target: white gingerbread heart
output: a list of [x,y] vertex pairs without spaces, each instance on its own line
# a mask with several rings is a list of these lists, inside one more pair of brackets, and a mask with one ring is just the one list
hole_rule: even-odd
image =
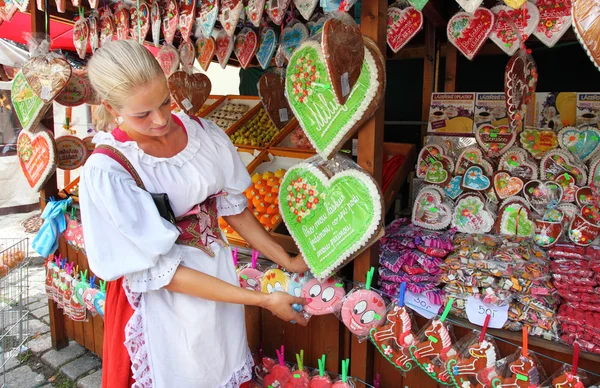
[[539,22],[540,14],[535,4],[528,2],[525,8],[516,10],[504,5],[500,5],[496,6],[491,9],[495,16],[496,22],[493,30],[489,38],[502,49],[507,54],[511,56],[521,47],[520,42],[521,35],[526,40],[536,29]]

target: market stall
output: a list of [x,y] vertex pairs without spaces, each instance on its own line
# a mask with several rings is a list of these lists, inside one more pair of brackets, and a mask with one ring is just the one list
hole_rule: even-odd
[[[600,229],[597,191],[600,142],[598,93],[556,92],[535,93],[544,63],[535,63],[527,46],[531,41],[551,47],[561,40],[577,44],[576,35],[595,65],[599,66],[591,29],[577,21],[589,16],[580,7],[599,17],[592,0],[523,2],[505,1],[506,5],[410,1],[410,5],[379,0],[352,7],[352,2],[321,2],[320,11],[345,10],[355,14],[322,18],[300,5],[285,7],[294,21],[270,3],[263,19],[272,25],[259,30],[262,10],[247,7],[248,22],[236,30],[242,2],[234,2],[220,21],[221,29],[203,22],[213,10],[210,1],[199,2],[197,11],[181,4],[181,20],[166,14],[162,34],[150,33],[150,11],[118,5],[115,14],[132,11],[132,25],[115,33],[151,39],[158,48],[155,53],[169,79],[175,109],[211,119],[228,134],[253,180],[246,192],[249,207],[266,230],[289,252],[302,252],[312,272],[300,278],[284,273],[253,253],[252,262],[238,262],[241,285],[269,291],[280,290],[323,299],[323,305],[305,307],[311,319],[307,328],[283,322],[264,310],[246,308],[246,322],[250,348],[257,353],[257,379],[266,385],[293,376],[286,364],[313,368],[318,377],[342,375],[359,386],[542,386],[557,386],[560,378],[584,380],[584,387],[600,381],[600,345],[596,342],[600,281],[600,252],[595,248]],[[40,190],[43,209],[53,195],[70,202],[57,252],[47,267],[53,345],[60,349],[72,339],[102,356],[104,284],[89,270],[77,207],[77,179],[59,190],[55,174],[56,167],[68,170],[82,165],[94,146],[77,138],[56,138],[38,131],[27,140],[45,154],[24,164],[31,186]],[[385,98],[390,92],[389,62],[404,59],[423,59],[421,114],[415,144],[384,141]],[[204,71],[217,63],[267,68],[274,63],[282,69],[262,77],[258,87],[260,96],[210,95],[210,80],[202,74],[191,75],[195,60]],[[477,55],[491,55],[505,64],[503,89],[489,92],[462,90],[456,85],[461,55],[474,62]],[[51,99],[17,76],[22,95],[28,93],[38,106],[25,116],[24,127],[34,129]],[[114,35],[88,31],[75,46],[83,59],[101,41]],[[411,218],[394,220],[389,214],[404,186],[410,200]],[[223,219],[219,224],[231,244],[244,249],[252,249]],[[85,76],[66,65],[57,95],[75,79],[85,84]],[[89,304],[68,293],[73,277],[92,299]],[[32,30],[42,31],[44,12],[31,3]],[[185,16],[197,14],[200,31],[194,35]],[[98,15],[94,11],[80,15],[91,24]],[[275,376],[274,363],[279,365],[283,375]],[[85,29],[76,21],[74,35]],[[573,18],[575,33],[566,33]],[[278,47],[276,29],[282,30]]]

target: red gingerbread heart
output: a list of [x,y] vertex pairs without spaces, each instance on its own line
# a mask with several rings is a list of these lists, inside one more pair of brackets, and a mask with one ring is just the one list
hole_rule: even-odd
[[115,13],[116,29],[117,39],[120,40],[126,40],[129,38],[130,26],[130,15],[129,10],[122,5],[120,5]]
[[485,8],[479,8],[472,14],[465,12],[459,12],[452,17],[448,23],[447,28],[447,36],[449,41],[464,55],[471,61],[479,51],[493,30],[494,24],[494,16],[492,12]]
[[17,152],[21,168],[29,184],[35,191],[39,191],[56,169],[56,146],[52,134],[44,130],[34,134],[26,130],[22,130],[18,136],[17,147]]
[[227,66],[227,63],[233,50],[233,39],[224,31],[226,30],[221,30],[218,34],[216,38],[216,53],[218,60],[220,64],[223,69]]
[[184,42],[190,42],[190,36],[195,19],[196,7],[196,0],[183,0],[181,2],[179,16],[179,29],[183,38]]
[[166,8],[164,11],[163,16],[162,29],[166,44],[171,45],[172,43],[179,24],[179,11],[178,4],[176,0],[168,0]]
[[423,16],[421,12],[412,7],[409,7],[402,9],[395,7],[388,8],[387,33],[387,42],[390,48],[396,53],[410,41],[423,27]]
[[234,45],[234,50],[235,54],[239,61],[242,68],[246,69],[257,50],[258,46],[258,38],[256,33],[252,29],[248,28],[244,28],[236,37]]
[[179,55],[177,49],[170,45],[164,45],[158,53],[156,57],[164,72],[168,77],[179,68]]
[[86,19],[80,18],[75,24],[73,28],[73,42],[79,57],[82,59],[85,59],[89,36],[89,29],[88,24]]
[[139,8],[133,6],[130,11],[131,29],[130,33],[134,40],[139,41],[141,35],[141,39],[144,40],[150,28],[150,10],[147,4],[141,3]]

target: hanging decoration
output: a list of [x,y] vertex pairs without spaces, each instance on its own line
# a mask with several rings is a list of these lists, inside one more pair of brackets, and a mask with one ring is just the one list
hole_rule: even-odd
[[246,14],[248,18],[254,27],[260,27],[265,7],[266,0],[248,0],[248,3],[246,7]]
[[78,20],[75,23],[73,29],[73,43],[76,50],[80,59],[85,59],[88,44],[89,34],[89,28],[87,23],[87,19],[80,16]]
[[181,33],[184,42],[189,42],[192,29],[193,25],[195,21],[196,11],[196,0],[182,0],[181,2],[179,16],[179,29]]
[[221,0],[221,7],[220,11],[219,20],[222,26],[226,32],[230,37],[233,37],[236,28],[240,17],[243,10],[243,4],[241,0]]
[[89,38],[90,48],[94,53],[98,48],[100,43],[99,40],[99,19],[98,14],[94,9],[88,18],[89,34]]
[[169,76],[168,83],[171,95],[179,107],[189,115],[195,115],[201,108],[210,95],[211,87],[211,83],[209,79],[206,75],[201,73],[189,74],[183,71],[178,71]]
[[268,116],[278,129],[283,129],[290,121],[294,117],[285,95],[285,78],[275,73],[267,73],[260,78],[258,85],[258,92],[262,103]]
[[235,38],[234,47],[234,52],[239,61],[242,68],[246,69],[254,56],[257,50],[258,46],[258,38],[255,32],[246,26],[243,30],[239,32]]
[[572,0],[538,0],[537,5],[540,15],[539,23],[533,34],[543,43],[549,47],[553,47],[568,30],[571,27],[572,21],[571,11],[572,7]]
[[172,45],[174,38],[179,22],[179,12],[178,5],[176,0],[167,0],[167,8],[164,12],[162,22],[163,22],[162,29],[163,34],[165,41],[167,45]]
[[573,21],[574,29],[579,40],[587,52],[590,59],[600,71],[600,44],[598,44],[598,38],[600,35],[600,2],[593,0],[578,0],[573,2]]
[[216,44],[216,55],[221,67],[225,69],[230,56],[233,51],[234,43],[232,37],[228,35],[225,30],[220,30],[217,35],[215,40]]
[[215,40],[211,37],[207,37],[202,36],[197,39],[196,44],[196,53],[197,59],[201,67],[205,71],[207,71],[214,55],[216,50],[216,45]]
[[284,54],[288,60],[291,56],[295,49],[301,45],[305,41],[309,38],[309,33],[307,27],[303,24],[296,20],[293,20],[285,27],[281,37],[281,42],[284,52]]
[[112,13],[107,7],[102,14],[100,21],[100,46],[102,46],[109,42],[113,40],[113,38],[115,31],[114,19]]
[[116,24],[116,30],[117,40],[126,40],[129,38],[130,26],[130,16],[129,11],[123,4],[119,4],[116,11],[114,16]]
[[407,7],[403,9],[396,7],[388,7],[387,30],[387,43],[394,53],[396,53],[417,35],[416,34],[422,30],[424,18],[421,12],[412,7]]
[[156,57],[164,72],[167,77],[168,77],[178,69],[180,63],[179,54],[177,50],[174,46],[170,45],[164,45],[159,51]]
[[527,2],[526,7],[516,10],[504,5],[495,6],[490,10],[494,13],[496,21],[494,28],[489,38],[508,55],[513,55],[521,47],[521,43],[527,40],[530,35],[534,33],[538,25],[540,14],[535,4]]
[[153,42],[155,47],[160,47],[160,36],[162,21],[162,17],[160,5],[158,0],[153,0],[151,7],[150,21],[151,25],[152,36]]
[[193,73],[193,68],[196,54],[193,43],[189,42],[182,42],[179,47],[179,55],[181,66],[183,71],[189,74]]
[[277,25],[281,25],[282,22],[285,16],[286,11],[290,3],[290,0],[268,0],[267,5],[267,12],[272,21]]
[[272,58],[274,54],[278,43],[277,36],[274,30],[270,27],[266,27],[261,30],[259,47],[256,53],[257,60],[262,68],[266,70],[269,66]]
[[17,153],[20,165],[27,181],[33,190],[38,191],[42,188],[45,183],[56,170],[56,146],[52,134],[46,130],[42,130],[34,134],[24,128],[19,134],[17,141]]
[[465,12],[459,12],[452,17],[448,23],[447,28],[447,36],[449,41],[466,57],[471,60],[475,57],[492,32],[494,27],[494,14],[489,10],[483,7],[475,10],[473,14]]
[[62,136],[56,139],[57,161],[57,168],[64,170],[73,170],[82,167],[88,156],[88,152],[86,144],[76,136],[66,135],[67,136]]
[[538,76],[536,64],[531,56],[525,49],[522,49],[510,59],[506,67],[505,74],[505,87],[506,109],[509,120],[509,127],[515,131],[519,129],[525,116],[527,105],[533,97],[535,92]]
[[140,42],[144,41],[150,28],[150,9],[146,3],[141,3],[139,7],[133,6],[130,11],[130,34],[135,41]]
[[198,12],[198,23],[202,32],[205,38],[211,37],[214,27],[219,15],[219,0],[201,0],[200,6]]
[[319,0],[293,0],[293,2],[296,8],[300,13],[305,20],[309,21],[311,17],[314,12],[316,7],[319,2]]

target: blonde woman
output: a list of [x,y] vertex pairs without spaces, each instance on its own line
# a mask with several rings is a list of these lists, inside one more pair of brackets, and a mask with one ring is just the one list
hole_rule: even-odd
[[[89,78],[102,103],[97,112],[97,129],[111,132],[99,132],[94,139],[98,151],[89,158],[81,174],[80,199],[87,254],[91,270],[99,277],[110,281],[107,291],[103,356],[103,387],[117,388],[124,387],[237,387],[251,378],[253,362],[247,346],[243,304],[267,308],[283,320],[306,324],[306,320],[290,306],[295,303],[306,304],[305,299],[292,297],[284,293],[263,294],[240,288],[229,250],[218,228],[217,216],[222,216],[240,235],[269,258],[292,272],[302,272],[308,269],[302,258],[292,258],[264,230],[248,209],[244,191],[251,183],[249,175],[225,133],[212,122],[182,114],[172,115],[170,95],[164,73],[150,51],[133,41],[114,41],[97,50],[88,65]],[[178,228],[161,215],[151,194],[167,194],[174,214],[183,224]]]

